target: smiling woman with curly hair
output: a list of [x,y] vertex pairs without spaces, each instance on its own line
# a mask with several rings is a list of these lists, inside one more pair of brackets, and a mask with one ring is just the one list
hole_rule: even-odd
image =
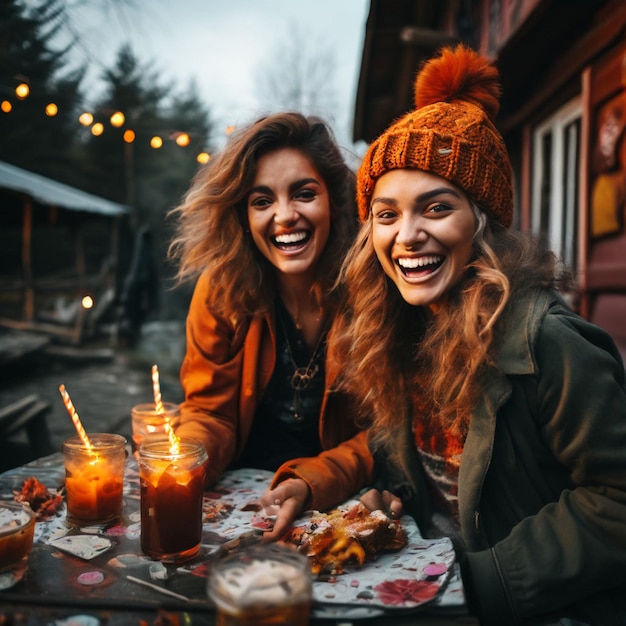
[[[279,471],[275,480],[290,492],[273,494],[287,519],[292,519],[296,504],[326,509],[351,495],[352,484],[366,482],[371,476],[372,461],[364,435],[356,426],[341,394],[330,394],[326,386],[326,341],[335,316],[340,291],[332,289],[346,251],[351,244],[358,224],[354,199],[354,173],[348,168],[328,127],[321,120],[287,112],[264,117],[231,135],[224,149],[199,171],[181,205],[174,210],[179,226],[170,253],[180,261],[179,280],[198,277],[187,320],[187,349],[180,375],[185,394],[177,436],[202,439],[209,455],[207,483],[212,483],[225,469],[246,466]],[[331,475],[335,476],[334,489],[330,491],[315,488]]]

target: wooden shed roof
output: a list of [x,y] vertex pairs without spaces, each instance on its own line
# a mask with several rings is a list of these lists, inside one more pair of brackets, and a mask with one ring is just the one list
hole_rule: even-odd
[[129,207],[88,193],[40,175],[0,161],[0,190],[4,189],[25,194],[42,204],[77,211],[82,211],[110,216],[122,215],[131,212]]

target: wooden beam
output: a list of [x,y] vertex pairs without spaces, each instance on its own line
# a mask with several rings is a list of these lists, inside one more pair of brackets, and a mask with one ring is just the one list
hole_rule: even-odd
[[589,268],[588,264],[589,244],[589,161],[591,138],[591,115],[592,109],[591,68],[587,67],[581,74],[582,117],[581,121],[579,177],[578,220],[578,271],[577,280],[580,300],[579,309],[580,314],[586,319],[590,319],[591,311],[591,300],[589,292]]
[[34,296],[32,266],[32,236],[33,206],[31,197],[24,196],[23,213],[22,244],[22,269],[24,280],[24,290],[23,294],[24,300],[24,319],[28,321],[34,320]]
[[72,235],[74,243],[75,261],[75,268],[78,278],[79,288],[84,288],[86,273],[86,267],[83,232],[84,227],[84,223],[82,219],[80,219],[77,224],[73,225],[72,230]]
[[[552,97],[564,88],[568,81],[573,80],[583,72],[586,67],[607,50],[619,44],[624,38],[624,31],[626,27],[626,6],[624,3],[602,22],[593,25],[586,34],[559,57],[559,62],[555,64],[530,96],[517,94],[511,96],[514,103],[511,107],[513,113],[508,113],[504,104],[500,111],[498,126],[504,134],[524,123]],[[507,77],[513,94],[517,75],[516,68],[504,63],[504,59],[500,56],[499,65],[502,76]],[[504,96],[509,92],[508,85],[503,80]],[[519,106],[519,97],[524,97],[523,105]],[[515,59],[524,58],[518,54]]]
[[453,44],[460,41],[458,36],[452,35],[444,31],[418,27],[407,26],[401,29],[400,34],[400,40],[406,44],[418,46],[431,50],[447,45]]

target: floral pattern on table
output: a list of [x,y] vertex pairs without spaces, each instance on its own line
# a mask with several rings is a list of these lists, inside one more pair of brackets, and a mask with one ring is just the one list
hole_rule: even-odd
[[[439,605],[464,606],[464,598],[460,580],[455,571],[455,553],[451,540],[447,538],[432,540],[423,539],[413,519],[405,515],[400,521],[407,533],[408,541],[407,546],[398,552],[380,554],[376,560],[357,568],[346,567],[342,574],[314,581],[313,588],[314,600],[317,605],[337,605],[334,615],[356,615],[369,616],[380,613],[380,609],[414,609],[422,605],[436,601],[445,591],[451,595],[440,599]],[[218,535],[230,539],[252,531],[267,528],[269,523],[261,515],[255,503],[265,490],[274,474],[258,470],[241,469],[234,472],[227,472],[212,491],[206,494],[209,500],[209,510],[214,511],[216,501],[231,508],[229,515],[222,520],[212,514],[210,522],[205,521],[204,528]],[[346,509],[355,504],[358,500],[350,500],[339,507]],[[316,606],[312,615],[325,614],[327,610],[318,611]],[[360,610],[349,612],[347,605]],[[205,499],[205,518],[208,504]]]
[[[51,598],[63,592],[64,586],[70,584],[78,597],[107,596],[106,585],[115,585],[117,597],[152,602],[156,591],[181,601],[207,604],[205,586],[212,558],[232,542],[259,541],[263,531],[271,527],[271,522],[263,516],[258,500],[269,485],[274,474],[263,470],[241,469],[226,472],[217,484],[204,493],[202,551],[193,561],[173,568],[151,560],[140,551],[139,476],[135,460],[130,456],[126,465],[124,487],[124,519],[117,525],[110,527],[85,527],[77,530],[67,527],[65,503],[54,516],[36,525],[35,541],[45,548],[36,554],[44,567],[59,568],[59,580],[42,577],[50,583],[47,593]],[[396,552],[383,554],[359,567],[345,567],[343,574],[314,580],[314,602],[312,617],[335,619],[357,619],[391,612],[420,610],[425,607],[464,612],[465,598],[452,543],[448,538],[428,540],[422,538],[413,519],[406,516],[400,520],[408,536],[408,545]],[[57,461],[40,460],[35,468],[26,466],[1,476],[0,498],[11,498],[29,476],[38,475],[50,490],[58,489],[63,483],[63,468]],[[86,566],[73,565],[57,553],[75,554]],[[349,500],[341,508],[350,508],[357,500]]]

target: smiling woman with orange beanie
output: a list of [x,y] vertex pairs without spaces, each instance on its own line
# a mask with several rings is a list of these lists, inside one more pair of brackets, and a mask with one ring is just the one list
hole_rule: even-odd
[[330,345],[333,356],[343,359],[340,387],[360,400],[364,415],[374,414],[369,441],[378,463],[379,488],[363,496],[365,504],[413,514],[425,536],[449,535],[455,540],[470,605],[484,625],[568,623],[626,624],[626,395],[622,360],[610,336],[571,311],[556,290],[561,284],[555,257],[510,228],[513,210],[512,171],[504,142],[494,123],[500,93],[497,69],[486,59],[463,45],[445,50],[421,69],[415,84],[416,109],[393,123],[369,148],[358,173],[357,192],[362,228],[342,270],[348,301]]

